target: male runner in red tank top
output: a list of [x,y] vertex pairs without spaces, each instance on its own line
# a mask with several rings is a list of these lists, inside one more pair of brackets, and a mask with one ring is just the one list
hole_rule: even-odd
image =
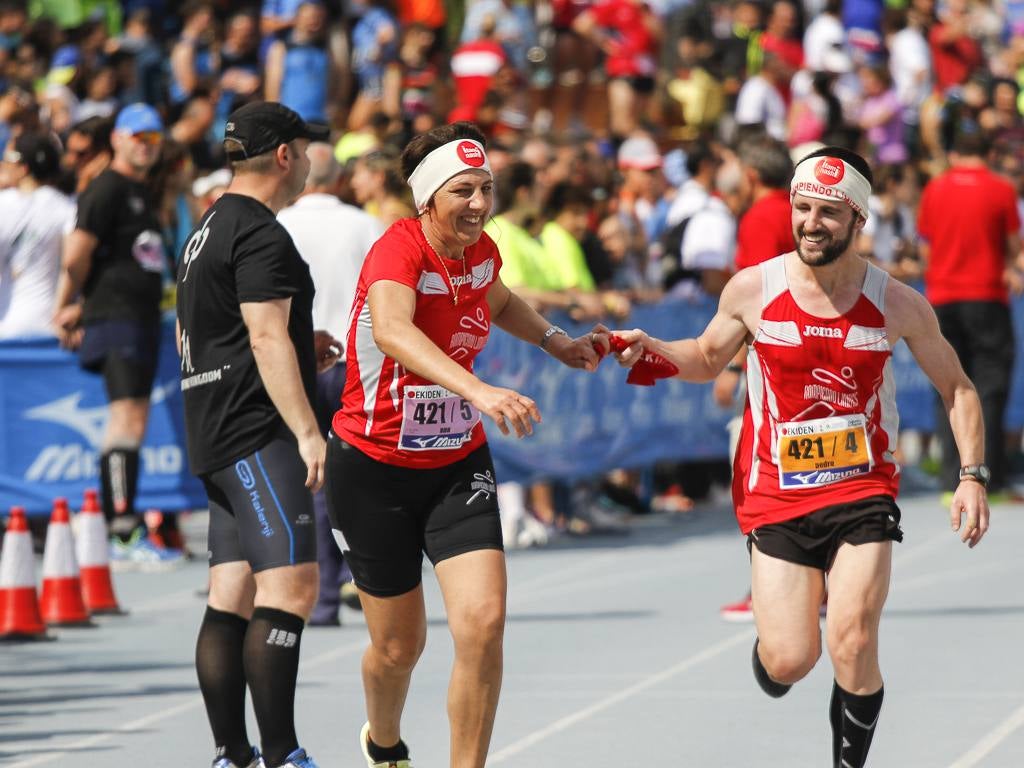
[[798,249],[737,273],[722,293],[718,312],[699,338],[664,342],[637,330],[619,333],[631,346],[617,355],[622,366],[632,366],[645,350],[662,354],[678,367],[681,380],[713,380],[745,342],[750,345],[747,368],[748,399],[734,470],[733,496],[740,528],[748,537],[757,639],[753,654],[754,677],[766,693],[778,698],[812,669],[822,652],[818,614],[828,574],[827,646],[836,673],[830,710],[834,767],[863,768],[882,704],[883,683],[878,661],[878,627],[890,580],[892,542],[902,539],[896,502],[899,469],[893,458],[898,429],[890,350],[902,339],[939,392],[948,411],[963,467],[951,507],[951,525],[972,548],[988,529],[983,426],[979,399],[923,296],[857,256],[853,244],[866,219],[872,172],[863,158],[847,150],[827,146],[798,162],[791,188],[793,234]]

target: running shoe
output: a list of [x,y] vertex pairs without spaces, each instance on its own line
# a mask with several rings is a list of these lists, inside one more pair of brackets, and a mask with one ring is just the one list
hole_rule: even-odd
[[192,554],[188,549],[183,535],[180,529],[177,514],[167,514],[155,509],[149,509],[144,513],[143,518],[148,530],[148,536],[151,542],[159,547],[181,551],[186,560],[192,559]]
[[598,498],[595,502],[577,511],[577,516],[589,524],[591,532],[615,534],[628,532],[627,517],[619,507],[606,498]]
[[251,756],[251,760],[241,767],[226,757],[218,757],[212,763],[211,768],[265,768],[265,765],[258,749],[253,746]]
[[395,761],[389,761],[377,762],[370,756],[368,747],[369,741],[369,735],[370,723],[366,722],[360,732],[360,743],[362,754],[367,764],[368,768],[413,768],[412,763],[408,758]]
[[723,620],[736,623],[746,623],[754,621],[754,616],[752,606],[752,595],[748,592],[744,598],[739,601],[725,605],[720,608],[720,615]]
[[771,678],[760,659],[758,653],[758,639],[755,639],[752,654],[752,666],[756,682],[766,694],[773,698],[780,698],[786,694],[793,685],[778,682]]
[[685,514],[690,512],[694,509],[695,503],[691,498],[686,495],[681,486],[677,485],[671,485],[663,494],[657,495],[651,500],[651,507],[652,511],[658,513]]
[[150,541],[145,531],[139,527],[126,542],[115,536],[110,539],[109,557],[111,570],[117,572],[136,570],[147,572],[159,572],[172,570],[180,566],[184,561],[183,553],[179,550],[161,547]]
[[304,749],[300,748],[289,754],[285,762],[280,768],[319,768],[314,760],[308,755]]
[[544,546],[549,543],[550,535],[546,526],[530,514],[526,514],[522,519],[521,526],[516,538],[516,545],[521,548],[526,548],[538,546]]

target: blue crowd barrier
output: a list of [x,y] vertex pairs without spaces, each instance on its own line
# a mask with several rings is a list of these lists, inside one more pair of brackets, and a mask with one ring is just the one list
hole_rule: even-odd
[[[512,388],[536,400],[544,421],[531,437],[520,439],[503,435],[489,422],[487,430],[499,480],[527,481],[553,477],[582,478],[618,467],[640,467],[659,460],[700,460],[727,457],[725,425],[732,413],[714,404],[710,384],[695,385],[677,381],[660,381],[653,387],[627,386],[623,369],[606,361],[593,376],[564,367],[536,348],[497,331],[477,359],[476,371],[488,383]],[[893,366],[901,428],[930,432],[934,430],[937,394],[914,360],[906,344],[900,341],[893,353]],[[672,302],[636,307],[624,326],[641,328],[658,338],[675,339],[698,335],[714,315],[716,304],[709,300],[700,303]],[[1008,429],[1024,427],[1024,379],[1020,364],[1016,365],[1006,423]],[[1013,302],[1017,342],[1024,340],[1024,299]],[[553,319],[573,335],[587,333],[591,326],[573,323],[565,316]]]
[[[4,426],[0,440],[0,511],[20,504],[31,514],[47,514],[55,497],[67,497],[73,509],[78,507],[85,488],[98,487],[98,464],[108,412],[101,377],[80,370],[76,355],[63,351],[52,338],[0,343],[0,410]],[[146,437],[142,450],[137,507],[170,510],[206,507],[206,495],[200,482],[189,473],[185,447],[179,362],[174,343],[174,321],[165,324]]]
[[[581,478],[619,467],[640,467],[661,460],[708,460],[727,456],[725,425],[732,412],[714,404],[710,385],[660,380],[655,387],[637,387],[625,384],[626,371],[606,360],[594,374],[568,369],[538,349],[497,330],[477,360],[476,371],[487,382],[516,390],[536,400],[543,418],[532,436],[521,439],[501,435],[489,419],[486,425],[499,479],[526,481],[548,477]],[[85,488],[98,486],[97,469],[107,411],[101,379],[80,370],[75,356],[60,349],[52,339],[0,343],[0,413],[5,427],[0,440],[0,510],[21,504],[32,514],[48,514],[54,497],[67,496],[75,507]],[[143,447],[138,507],[170,510],[205,507],[203,486],[189,473],[185,451],[178,361],[171,322],[165,326],[149,426]],[[903,342],[895,350],[893,363],[902,428],[932,431],[935,417],[935,393]],[[663,339],[698,335],[714,313],[713,303],[666,302],[658,305],[637,307],[624,325],[642,328]],[[1024,377],[1017,366],[1005,425],[1013,430],[1024,426]],[[1024,300],[1013,304],[1017,338],[1024,339]],[[554,319],[575,336],[590,330],[563,317]]]

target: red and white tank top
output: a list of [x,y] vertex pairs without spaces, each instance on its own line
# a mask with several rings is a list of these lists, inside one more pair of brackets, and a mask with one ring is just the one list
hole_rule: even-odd
[[734,462],[733,498],[739,525],[744,535],[757,527],[796,518],[825,507],[879,495],[897,496],[899,469],[893,459],[899,429],[890,348],[886,331],[884,299],[889,274],[869,263],[860,296],[850,311],[836,318],[819,318],[800,309],[788,287],[784,255],[762,263],[762,314],[747,360],[748,395],[740,440]]
[[347,369],[341,409],[335,413],[332,426],[338,436],[380,462],[413,468],[436,468],[458,461],[486,442],[479,411],[457,394],[409,371],[381,351],[375,343],[367,295],[371,285],[380,280],[391,280],[410,287],[417,293],[413,324],[460,365],[471,372],[474,359],[489,338],[490,312],[486,297],[502,266],[496,246],[485,233],[476,244],[466,248],[464,262],[440,258],[428,244],[417,219],[402,219],[391,226],[371,249],[362,268],[351,313],[346,348]]

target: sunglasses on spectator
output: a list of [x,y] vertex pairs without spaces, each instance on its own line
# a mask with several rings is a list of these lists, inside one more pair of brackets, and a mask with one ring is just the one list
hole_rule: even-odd
[[162,133],[155,131],[146,131],[133,134],[133,139],[142,143],[152,146],[158,145],[163,141],[163,137]]

